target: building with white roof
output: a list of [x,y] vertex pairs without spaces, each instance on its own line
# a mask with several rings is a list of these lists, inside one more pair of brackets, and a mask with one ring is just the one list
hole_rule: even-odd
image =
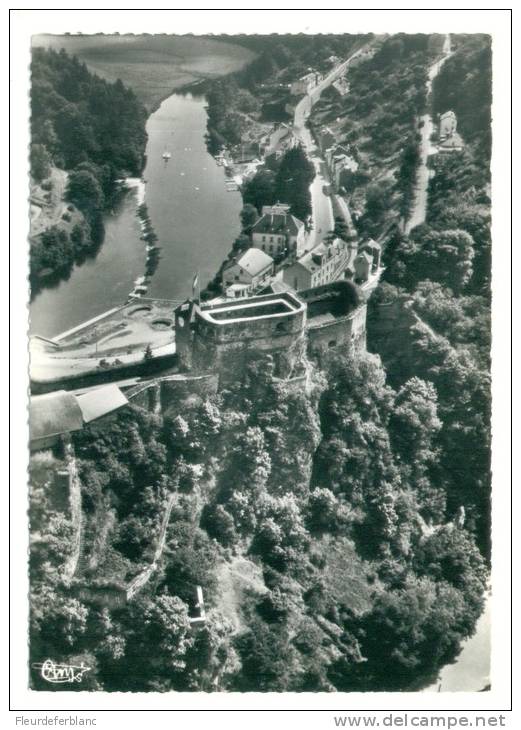
[[46,394],[31,397],[29,411],[30,447],[32,451],[49,448],[57,444],[62,436],[66,437],[70,434],[81,429],[87,424],[113,413],[128,404],[128,400],[116,384],[111,384],[97,388],[91,388],[80,394],[62,390]]
[[273,258],[259,248],[251,247],[238,258],[233,258],[225,267],[223,273],[223,285],[228,295],[229,290],[231,298],[238,298],[246,296],[253,293],[267,284],[273,273],[274,267]]
[[80,408],[84,422],[89,423],[127,405],[128,401],[117,385],[113,384],[108,384],[99,388],[90,389],[82,394],[76,396],[77,402]]

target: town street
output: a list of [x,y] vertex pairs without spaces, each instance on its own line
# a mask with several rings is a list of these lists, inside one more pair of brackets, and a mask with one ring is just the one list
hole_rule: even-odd
[[[332,202],[330,195],[330,181],[324,160],[319,156],[318,151],[313,141],[310,130],[306,126],[306,121],[314,104],[318,101],[322,92],[344,73],[351,61],[367,50],[370,44],[365,44],[361,48],[354,52],[350,57],[335,68],[309,93],[297,104],[294,114],[294,131],[315,166],[316,176],[310,187],[312,202],[312,209],[313,229],[309,237],[310,249],[318,244],[326,234],[334,225],[334,218]],[[346,222],[351,223],[351,218],[346,204],[344,205],[347,212]]]
[[[428,112],[419,119],[421,124],[420,163],[417,171],[417,175],[413,209],[405,225],[405,233],[409,233],[414,227],[421,224],[425,221],[427,208],[428,186],[430,175],[430,171],[427,165],[428,157],[437,151],[430,140],[433,132],[433,122],[431,114]],[[451,46],[450,35],[446,34],[442,58],[437,60],[429,69],[426,85],[427,93],[427,103],[429,106],[433,80],[438,74],[443,64],[451,54]]]

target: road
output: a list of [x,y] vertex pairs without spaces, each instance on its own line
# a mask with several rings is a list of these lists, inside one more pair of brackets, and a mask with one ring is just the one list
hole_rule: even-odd
[[[309,157],[315,166],[316,176],[310,187],[312,206],[313,229],[308,239],[308,248],[312,248],[320,242],[327,232],[334,227],[334,217],[331,197],[325,191],[330,187],[330,181],[327,171],[325,162],[320,156],[312,138],[311,132],[305,125],[314,104],[320,99],[320,94],[345,72],[351,62],[370,47],[370,43],[364,45],[338,66],[331,71],[320,83],[297,104],[294,114],[294,132],[304,147]],[[347,222],[352,221],[344,200],[347,211]]]
[[[431,136],[433,132],[433,122],[431,114],[428,112],[420,118],[421,128],[420,157],[420,164],[418,168],[413,208],[405,226],[405,233],[409,233],[414,227],[423,223],[426,218],[427,208],[428,186],[430,175],[430,170],[427,165],[428,157],[436,151],[431,142]],[[451,46],[450,34],[446,34],[442,55],[429,69],[426,85],[427,95],[427,103],[429,106],[433,80],[438,74],[442,66],[452,53]]]

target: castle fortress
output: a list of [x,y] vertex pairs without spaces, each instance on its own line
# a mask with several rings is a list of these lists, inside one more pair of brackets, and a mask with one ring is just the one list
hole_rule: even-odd
[[[327,354],[339,346],[351,352],[363,351],[366,347],[366,301],[371,291],[345,279],[297,292],[287,291],[215,303],[202,303],[189,299],[171,310],[173,322],[169,335],[172,339],[170,347],[176,354],[139,361],[113,371],[98,368],[74,377],[68,375],[40,385],[36,393],[52,392],[31,397],[31,450],[46,448],[88,423],[110,419],[130,402],[156,413],[178,413],[192,398],[203,398],[238,379],[248,364],[264,353],[273,357],[275,377],[297,388],[306,387],[308,358],[320,363]],[[150,303],[150,316],[156,316]],[[135,302],[130,311],[135,312]]]
[[216,304],[203,304],[188,300],[175,311],[175,332],[178,363],[181,370],[199,373],[216,370],[222,382],[235,379],[242,368],[255,352],[271,354],[274,359],[276,376],[282,379],[290,379],[302,373],[306,355],[320,359],[323,352],[338,346],[347,346],[354,350],[366,349],[366,302],[360,290],[354,283],[343,280],[295,293],[287,291]]

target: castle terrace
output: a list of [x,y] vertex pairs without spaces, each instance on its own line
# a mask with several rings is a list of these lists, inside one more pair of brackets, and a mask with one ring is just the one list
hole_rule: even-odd
[[272,295],[267,295],[266,301],[261,301],[264,297],[259,297],[239,303],[232,303],[224,305],[218,305],[214,308],[210,309],[204,307],[199,311],[202,317],[217,324],[223,320],[229,323],[247,320],[251,321],[279,315],[286,315],[303,310],[303,304],[290,295],[285,297],[278,296],[269,298]]
[[44,338],[34,335],[30,341],[31,367],[30,365],[31,382],[59,382],[64,379],[78,378],[88,373],[102,373],[110,369],[115,370],[132,367],[142,363],[145,348],[149,347],[154,358],[172,357],[175,352],[174,311],[179,302],[175,301],[136,298],[123,306],[109,311],[52,339]]

